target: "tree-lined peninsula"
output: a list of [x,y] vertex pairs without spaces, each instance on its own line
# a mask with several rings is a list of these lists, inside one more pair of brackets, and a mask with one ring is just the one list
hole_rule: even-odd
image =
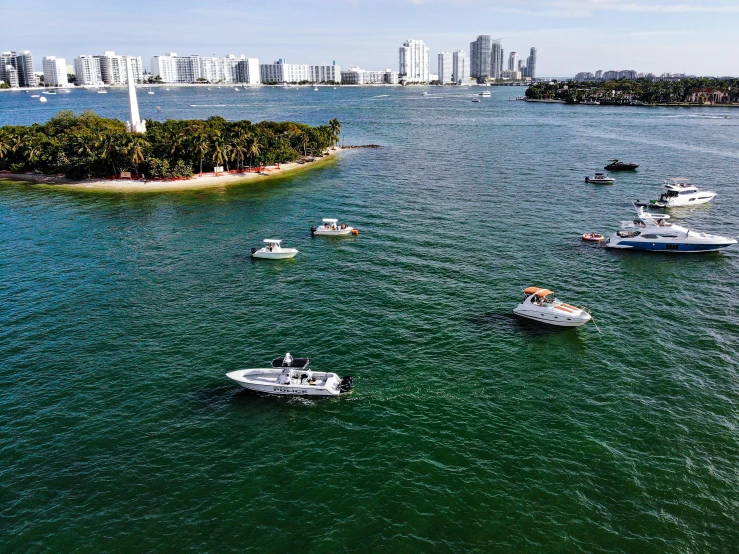
[[89,111],[78,116],[70,111],[63,111],[44,124],[0,127],[0,169],[14,173],[38,172],[47,175],[61,175],[70,180],[111,177],[127,171],[154,179],[172,179],[187,178],[198,172],[211,171],[218,166],[233,170],[298,161],[302,158],[318,155],[337,143],[342,125],[334,118],[327,125],[311,126],[299,123],[265,121],[253,124],[249,120],[230,122],[218,116],[203,120],[187,120],[147,121],[147,131],[143,134],[128,133],[124,123],[116,119],[103,118]]
[[603,105],[733,105],[739,103],[739,78],[682,78],[678,80],[656,80],[643,78],[635,80],[624,79],[604,81],[553,81],[532,84],[526,91],[526,98],[532,100],[559,100],[568,103],[597,103]]

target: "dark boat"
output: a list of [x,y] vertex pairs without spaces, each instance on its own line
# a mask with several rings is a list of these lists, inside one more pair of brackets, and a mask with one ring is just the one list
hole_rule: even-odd
[[634,170],[638,168],[640,164],[628,163],[622,162],[616,159],[608,161],[610,162],[603,168],[610,171],[615,171]]

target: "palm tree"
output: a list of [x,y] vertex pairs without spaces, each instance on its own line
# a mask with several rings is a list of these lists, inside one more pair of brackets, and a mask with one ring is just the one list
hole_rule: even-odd
[[248,152],[244,140],[241,140],[240,136],[238,136],[232,140],[229,146],[231,156],[230,157],[231,161],[236,160],[238,169],[243,169],[243,165],[244,159]]
[[251,160],[252,165],[255,158],[258,158],[262,151],[262,147],[258,140],[255,137],[251,136],[248,141],[247,146],[247,152]]
[[341,131],[341,124],[338,119],[334,118],[328,122],[330,128],[331,136],[331,146],[335,146],[339,139]]
[[110,160],[113,171],[113,175],[117,174],[114,155],[117,153],[118,143],[118,139],[111,133],[107,133],[102,135],[97,145],[99,152],[99,156],[101,160]]
[[12,138],[10,134],[0,133],[0,159],[3,159],[6,154],[12,151]]
[[194,151],[196,155],[199,155],[200,159],[200,172],[202,175],[203,165],[203,161],[206,155],[210,150],[210,142],[209,138],[207,134],[202,132],[192,137],[192,146]]
[[213,150],[212,159],[215,166],[222,166],[225,160],[227,161],[228,157],[228,153],[224,142],[220,137],[213,141]]
[[146,152],[150,145],[142,136],[136,135],[135,136],[131,136],[126,147],[126,152],[134,168],[136,173],[138,173],[138,166],[146,160]]
[[307,146],[310,142],[310,138],[307,135],[303,134],[301,140],[301,144],[303,148],[304,152],[304,157],[307,157]]

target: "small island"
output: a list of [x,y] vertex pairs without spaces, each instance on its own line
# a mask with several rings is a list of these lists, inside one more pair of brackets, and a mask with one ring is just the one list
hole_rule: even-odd
[[129,133],[124,122],[101,117],[89,111],[77,116],[70,111],[63,111],[44,124],[0,127],[0,178],[64,185],[83,185],[89,188],[102,188],[118,190],[164,190],[178,188],[195,188],[240,182],[253,178],[260,178],[298,168],[336,152],[342,124],[333,118],[327,125],[313,126],[292,122],[273,122],[227,121],[218,115],[205,120],[168,120],[164,122],[148,121],[146,133]]
[[571,104],[636,106],[739,106],[739,78],[682,78],[675,80],[657,80],[644,78],[635,80],[625,79],[602,81],[556,81],[535,83],[528,88],[525,95],[526,101],[559,102]]

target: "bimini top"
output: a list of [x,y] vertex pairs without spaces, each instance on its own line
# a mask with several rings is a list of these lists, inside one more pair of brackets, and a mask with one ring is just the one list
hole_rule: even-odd
[[282,239],[264,239],[263,242],[266,243],[270,243],[277,244],[279,245],[282,241]]
[[523,290],[526,295],[536,294],[536,296],[543,297],[553,293],[553,291],[546,289],[538,287],[529,287]]
[[325,223],[337,223],[338,221],[338,219],[324,218],[321,220]]

